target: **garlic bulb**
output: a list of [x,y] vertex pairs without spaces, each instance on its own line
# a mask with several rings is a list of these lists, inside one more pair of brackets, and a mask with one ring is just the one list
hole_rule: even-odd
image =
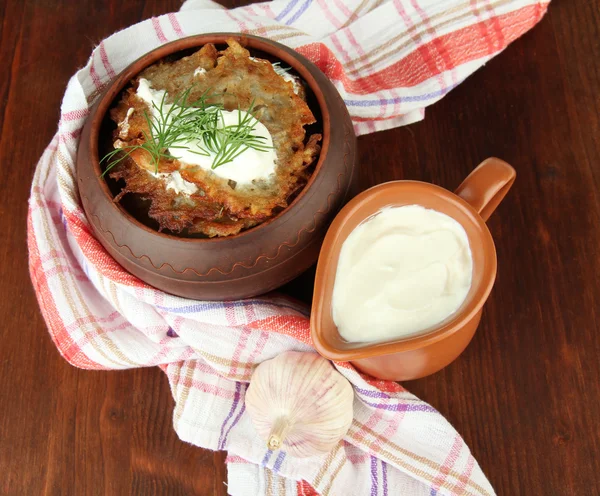
[[353,416],[353,389],[349,382],[333,367],[329,361],[316,354],[296,352],[286,352],[273,359],[263,362],[255,369],[245,396],[245,404],[254,426],[260,436],[267,441],[267,447],[272,450],[281,449],[296,457],[305,457],[328,452],[340,441],[349,429]]

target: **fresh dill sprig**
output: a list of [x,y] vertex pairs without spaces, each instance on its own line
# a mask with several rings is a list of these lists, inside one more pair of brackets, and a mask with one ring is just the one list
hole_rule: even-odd
[[[103,157],[101,162],[109,162],[102,176],[136,150],[141,149],[150,155],[156,174],[161,159],[173,160],[179,158],[170,151],[178,149],[186,149],[190,152],[205,156],[214,155],[211,168],[214,169],[231,161],[250,148],[261,151],[267,151],[272,148],[265,143],[265,137],[254,134],[256,109],[253,101],[245,114],[238,108],[238,123],[231,125],[225,125],[223,114],[223,104],[206,103],[213,95],[207,90],[195,101],[189,102],[191,87],[175,99],[171,105],[166,103],[167,92],[164,93],[159,104],[152,102],[152,117],[144,110],[144,115],[150,133],[143,132],[143,143],[123,146],[110,152]],[[185,143],[194,142],[200,151],[190,150]]]
[[244,113],[238,108],[237,124],[225,125],[222,112],[215,112],[215,118],[201,122],[197,122],[194,130],[191,134],[197,137],[197,145],[207,156],[214,155],[211,167],[213,169],[230,162],[250,148],[260,151],[265,152],[273,148],[265,143],[266,137],[253,134],[256,118],[255,102],[253,100],[248,110]]

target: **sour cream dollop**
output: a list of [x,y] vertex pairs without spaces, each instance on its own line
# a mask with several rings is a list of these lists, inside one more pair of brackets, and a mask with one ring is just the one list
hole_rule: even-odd
[[[242,184],[247,184],[257,180],[266,180],[275,172],[277,155],[273,146],[273,140],[267,128],[258,120],[243,110],[225,111],[219,111],[219,127],[233,126],[239,123],[241,119],[249,119],[249,123],[252,127],[252,135],[264,138],[261,143],[267,150],[246,149],[231,161],[212,169],[216,154],[210,151],[208,156],[201,148],[203,144],[200,138],[183,140],[176,142],[177,148],[169,149],[169,153],[178,159],[181,163],[191,166],[199,166],[211,172],[220,177]],[[144,78],[140,78],[136,93],[138,97],[145,101],[152,110],[153,118],[157,117],[159,112],[153,105],[160,106],[166,91],[152,88],[150,82]],[[172,106],[164,103],[162,112],[167,113]]]
[[464,302],[471,286],[473,266],[472,256],[467,235],[460,223],[445,214],[417,205],[386,208],[354,229],[343,243],[338,262],[332,302],[333,319],[342,337],[349,342],[369,342],[409,337],[429,330],[456,312]]

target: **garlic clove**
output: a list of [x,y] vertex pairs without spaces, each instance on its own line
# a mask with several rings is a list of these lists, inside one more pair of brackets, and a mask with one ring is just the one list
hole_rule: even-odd
[[315,353],[287,352],[262,363],[254,371],[245,398],[246,407],[257,433],[267,442],[267,447],[272,450],[281,449],[296,457],[306,457],[329,452],[343,437],[349,429],[353,416],[353,387],[328,361]]

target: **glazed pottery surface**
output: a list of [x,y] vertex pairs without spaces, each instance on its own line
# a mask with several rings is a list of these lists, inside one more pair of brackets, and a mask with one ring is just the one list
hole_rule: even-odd
[[[77,157],[77,178],[82,204],[95,235],[108,252],[127,270],[148,284],[170,293],[199,300],[228,300],[255,296],[279,287],[303,272],[316,261],[323,238],[330,223],[348,198],[354,176],[356,141],[350,117],[342,99],[333,85],[317,67],[297,52],[278,43],[255,36],[225,33],[218,33],[189,37],[163,46],[143,56],[122,72],[103,93],[94,107],[83,130]],[[321,153],[309,182],[287,209],[262,224],[234,236],[208,239],[185,238],[159,232],[135,217],[119,203],[113,201],[115,193],[101,176],[99,143],[107,127],[107,113],[124,88],[140,71],[161,59],[212,43],[223,49],[228,38],[233,38],[254,54],[290,66],[307,84],[311,108],[318,119],[323,136]]]
[[[436,372],[456,359],[469,343],[479,323],[483,306],[493,286],[497,268],[495,245],[485,222],[504,197],[514,182],[516,174],[511,166],[495,157],[485,161],[470,174],[454,193],[433,184],[411,181],[397,181],[380,184],[358,195],[343,208],[329,228],[318,261],[311,318],[311,331],[314,344],[321,355],[332,360],[350,361],[358,368],[378,378],[393,380],[407,380],[419,378]],[[381,342],[347,342],[340,335],[332,317],[332,297],[338,260],[343,242],[358,225],[385,207],[414,204],[436,210],[456,219],[464,228],[468,237],[473,259],[472,285],[460,309],[439,325],[413,337]]]

